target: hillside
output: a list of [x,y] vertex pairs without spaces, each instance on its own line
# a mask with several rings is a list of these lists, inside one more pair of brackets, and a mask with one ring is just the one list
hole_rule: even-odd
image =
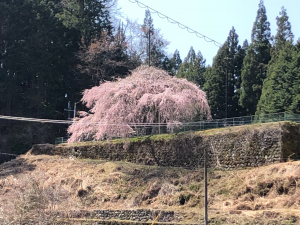
[[[92,213],[96,210],[124,210],[151,209],[158,213],[162,210],[171,215],[170,224],[179,223],[200,224],[203,220],[203,168],[191,169],[139,165],[123,162],[112,162],[100,160],[78,159],[72,157],[50,156],[43,155],[35,156],[28,154],[0,165],[0,224],[83,224],[84,215],[87,219],[84,224],[125,224],[130,224],[134,222],[121,222],[120,218],[111,217],[104,223]],[[299,224],[300,187],[299,183],[300,175],[300,162],[287,162],[256,168],[248,168],[228,171],[213,169],[209,169],[209,216],[210,224]],[[151,224],[152,219],[148,221],[140,224]],[[138,220],[134,216],[131,220]],[[119,221],[114,223],[110,221]]]

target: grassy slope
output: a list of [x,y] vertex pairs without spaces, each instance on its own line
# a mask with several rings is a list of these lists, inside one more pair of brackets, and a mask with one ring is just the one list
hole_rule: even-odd
[[[51,221],[49,213],[60,211],[67,212],[73,209],[83,209],[87,210],[100,209],[128,209],[143,208],[173,210],[182,214],[183,222],[201,222],[203,217],[203,169],[188,170],[181,168],[146,166],[122,162],[110,162],[95,160],[85,160],[70,158],[63,158],[56,156],[39,156],[25,155],[4,164],[0,165],[0,224],[7,224],[13,221],[16,225],[29,218],[33,220],[35,225],[39,221]],[[298,224],[300,212],[299,208],[300,204],[300,162],[289,162],[256,168],[229,171],[209,170],[209,208],[210,224]]]
[[251,130],[255,129],[259,130],[261,129],[263,130],[267,128],[278,128],[278,126],[282,126],[290,124],[293,124],[293,122],[289,122],[285,121],[287,122],[276,122],[264,123],[245,125],[232,127],[228,127],[212,129],[201,131],[182,132],[178,133],[172,133],[156,135],[152,135],[137,137],[128,138],[122,139],[123,138],[117,139],[115,139],[107,141],[88,141],[84,142],[68,143],[61,144],[58,146],[67,146],[65,147],[74,146],[83,146],[96,145],[94,144],[100,145],[104,145],[108,143],[112,144],[116,143],[131,142],[142,142],[148,139],[155,141],[156,140],[168,140],[174,138],[179,135],[192,135],[207,136],[211,136],[217,134],[223,134],[235,132],[238,133],[247,130]]

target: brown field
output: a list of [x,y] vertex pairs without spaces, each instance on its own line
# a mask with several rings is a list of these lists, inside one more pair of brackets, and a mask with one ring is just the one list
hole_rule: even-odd
[[[98,160],[88,160],[72,158],[64,158],[57,156],[35,156],[27,154],[9,162],[0,165],[0,224],[77,224],[68,219],[55,216],[58,211],[68,215],[71,210],[120,209],[140,209],[171,210],[182,214],[182,223],[203,223],[204,204],[203,169],[188,169],[169,167],[146,166],[123,162],[110,162]],[[300,224],[300,182],[300,161],[276,164],[257,168],[249,168],[227,171],[215,169],[210,169],[208,175],[209,179],[208,184],[209,218],[210,224]]]

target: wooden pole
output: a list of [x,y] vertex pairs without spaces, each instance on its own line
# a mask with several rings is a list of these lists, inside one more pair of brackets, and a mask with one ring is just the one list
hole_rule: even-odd
[[150,29],[150,27],[148,33],[149,31],[149,44],[148,48],[149,56],[149,63],[148,61],[149,65],[149,68],[151,63],[150,59],[151,55],[150,50],[150,44],[151,44],[150,40],[151,36],[150,38],[150,31],[151,33]]
[[205,148],[204,153],[204,204],[205,212],[204,225],[207,225],[208,223],[208,207],[207,190],[207,151]]

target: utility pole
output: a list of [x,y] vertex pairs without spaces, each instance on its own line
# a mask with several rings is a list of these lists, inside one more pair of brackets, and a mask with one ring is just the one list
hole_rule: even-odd
[[149,26],[148,34],[149,32],[148,36],[149,34],[149,42],[148,47],[149,57],[148,55],[149,59],[148,62],[149,60],[148,64],[150,68],[150,61],[151,63],[150,59],[151,57],[150,46],[151,42],[150,41],[150,35],[151,31],[150,33],[151,29]]
[[225,98],[226,109],[226,113],[225,118],[227,118],[228,114],[228,62],[227,60],[229,59],[233,59],[235,58],[230,58],[226,57],[225,59],[226,59],[226,81],[225,86],[226,84],[225,96],[226,100]]
[[226,99],[226,113],[225,118],[227,118],[228,112],[228,69],[226,64],[226,95],[225,93]]
[[207,189],[207,151],[205,147],[204,152],[204,204],[205,212],[204,221],[204,225],[207,225],[208,223],[208,206]]
[[[70,111],[74,111],[71,109],[71,103],[72,102],[68,101],[68,108],[67,109],[63,109],[68,112],[68,120],[71,120],[70,115]],[[69,134],[68,132],[67,138],[69,139]]]

